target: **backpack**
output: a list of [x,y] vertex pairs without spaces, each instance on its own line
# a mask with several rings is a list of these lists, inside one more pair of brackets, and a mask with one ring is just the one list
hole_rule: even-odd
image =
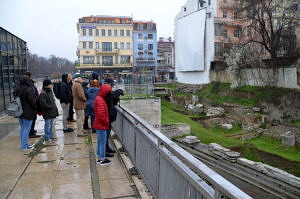
[[23,113],[22,105],[21,102],[20,97],[16,97],[13,101],[11,101],[7,109],[7,114],[10,116],[16,117],[20,117]]
[[61,85],[61,82],[54,82],[53,85],[53,90],[54,94],[57,99],[61,99],[60,89]]
[[23,92],[20,93],[20,95],[15,97],[14,100],[12,100],[8,106],[7,110],[7,114],[10,116],[16,117],[16,118],[20,117],[23,113],[23,110],[21,102],[20,96],[22,96],[22,95],[26,89],[24,89]]

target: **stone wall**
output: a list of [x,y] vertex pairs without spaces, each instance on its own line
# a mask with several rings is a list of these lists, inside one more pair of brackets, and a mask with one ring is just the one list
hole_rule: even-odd
[[121,100],[120,103],[123,107],[124,106],[142,118],[150,124],[155,128],[159,130],[160,130],[161,126],[161,102],[160,98],[156,98],[154,99],[141,99],[125,100]]
[[298,83],[298,74],[300,71],[300,66],[293,66],[295,67],[270,69],[271,68],[263,68],[245,69],[241,70],[239,80],[231,74],[226,70],[220,71],[210,71],[210,81],[215,81],[227,83],[233,83],[238,82],[239,86],[245,85],[258,86],[272,86],[286,88],[293,88],[300,89],[300,85]]

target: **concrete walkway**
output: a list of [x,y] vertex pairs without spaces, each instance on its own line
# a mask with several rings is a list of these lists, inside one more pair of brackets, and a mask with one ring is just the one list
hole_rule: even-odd
[[[93,145],[89,145],[87,137],[76,137],[75,133],[71,133],[63,134],[62,127],[62,116],[59,116],[55,123],[55,129],[57,139],[54,145],[42,145],[42,149],[34,157],[30,157],[20,150],[19,128],[16,128],[0,140],[0,198],[10,198],[14,199],[23,198],[36,198],[40,199],[57,198],[87,199],[92,198],[99,198],[99,194],[103,198],[137,198],[137,194],[132,183],[117,154],[112,159],[112,164],[105,166],[96,165],[95,161],[89,161],[95,159],[93,152],[91,157],[90,150],[96,147],[96,134],[91,135]],[[38,134],[43,134],[44,120],[39,115],[36,125],[36,130],[38,130]],[[40,139],[29,139],[30,143],[36,143]],[[95,179],[93,175],[97,175],[99,179]],[[72,127],[75,127],[75,123],[72,123]],[[58,105],[59,110],[61,105]]]

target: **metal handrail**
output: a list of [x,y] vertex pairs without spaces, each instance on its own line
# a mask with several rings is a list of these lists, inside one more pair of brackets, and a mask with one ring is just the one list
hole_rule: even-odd
[[[134,133],[143,136],[158,152],[161,155],[169,162],[167,163],[171,165],[170,170],[174,169],[182,175],[192,187],[187,187],[190,189],[196,189],[198,193],[207,198],[220,198],[224,196],[227,198],[238,199],[250,199],[251,197],[245,193],[211,169],[165,136],[158,130],[153,127],[147,122],[126,108],[121,106],[117,107],[119,119],[113,124],[113,127],[120,139],[126,150],[133,146],[126,146],[122,139],[123,131],[129,131],[123,129],[123,119],[130,122],[132,128],[135,129]],[[151,184],[148,179],[144,179],[149,188],[156,198],[167,198],[158,194],[160,186],[160,181],[157,182],[158,190],[155,189],[155,185]],[[143,168],[137,168],[143,177],[145,178]],[[175,194],[173,193],[164,193],[167,194]],[[135,145],[133,149],[137,149]],[[156,177],[160,180],[160,176]],[[158,172],[159,175],[164,175]],[[206,183],[207,181],[211,186]],[[124,139],[128,139],[126,136]]]

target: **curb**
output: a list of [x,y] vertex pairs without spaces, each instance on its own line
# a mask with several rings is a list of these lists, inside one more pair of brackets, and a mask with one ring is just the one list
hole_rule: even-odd
[[[120,158],[128,173],[130,178],[131,178],[141,199],[153,199],[153,197],[150,193],[148,188],[147,188],[145,183],[144,183],[137,170],[130,159],[129,158],[124,151],[122,144],[115,138],[113,139],[112,139],[116,149],[118,153]],[[112,136],[115,136],[116,134],[112,132]]]

